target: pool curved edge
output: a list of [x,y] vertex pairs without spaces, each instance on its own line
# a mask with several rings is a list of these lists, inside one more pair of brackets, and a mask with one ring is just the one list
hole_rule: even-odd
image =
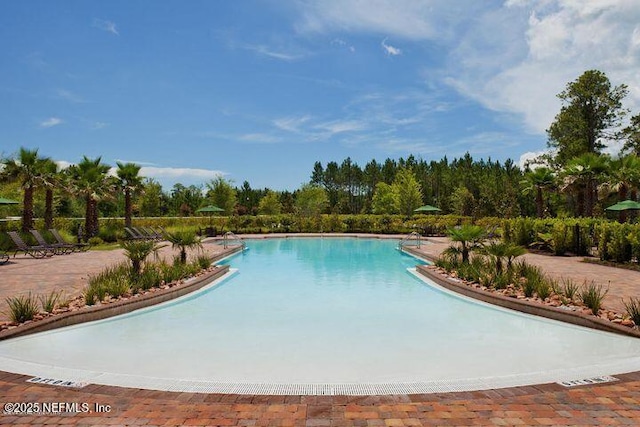
[[[108,318],[132,312],[178,298],[198,290],[229,272],[229,265],[214,266],[212,271],[206,273],[187,280],[184,284],[144,295],[110,303],[85,307],[77,311],[67,312],[37,321],[20,325],[14,328],[0,332],[0,341],[55,329]],[[224,252],[223,256],[228,256],[242,249],[238,247]],[[218,261],[222,256],[216,258]]]
[[19,375],[60,380],[85,385],[89,384],[171,392],[241,395],[274,395],[297,396],[312,395],[343,396],[405,395],[480,391],[539,385],[544,384],[568,382],[584,379],[602,378],[607,377],[606,382],[619,380],[615,375],[624,375],[635,372],[640,372],[640,356],[632,359],[607,361],[596,365],[534,372],[524,374],[449,380],[431,380],[410,382],[334,383],[304,383],[224,382],[212,380],[182,380],[167,378],[100,372],[86,370],[63,368],[24,361],[0,356],[0,365],[3,371]]
[[508,297],[468,286],[463,283],[442,275],[436,272],[429,266],[419,265],[415,268],[419,274],[436,283],[436,284],[456,293],[491,304],[533,315],[602,331],[615,333],[636,338],[640,338],[640,331],[623,326],[592,316],[570,311],[566,311],[558,308]]

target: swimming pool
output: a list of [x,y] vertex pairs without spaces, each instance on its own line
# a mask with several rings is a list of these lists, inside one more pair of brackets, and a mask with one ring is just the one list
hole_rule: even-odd
[[342,238],[292,238],[249,241],[250,250],[225,260],[236,272],[191,296],[119,317],[0,342],[0,370],[93,383],[171,390],[265,394],[380,394],[483,389],[582,378],[640,370],[640,340],[592,330],[505,310],[452,295],[418,278],[409,269],[419,261],[396,250],[395,240]]

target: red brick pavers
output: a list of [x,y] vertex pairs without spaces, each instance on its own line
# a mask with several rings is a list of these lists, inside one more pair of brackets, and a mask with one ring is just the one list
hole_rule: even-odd
[[[19,254],[8,263],[0,266],[0,321],[8,320],[6,298],[31,293],[35,295],[45,295],[55,291],[63,291],[66,298],[72,298],[80,295],[87,284],[88,277],[98,273],[107,267],[127,260],[122,249],[90,251],[50,257],[42,259],[36,259]],[[160,242],[159,245],[165,245],[159,252],[159,256],[169,260],[177,254],[177,250],[173,250],[168,242]],[[214,255],[223,251],[222,246],[205,241],[202,248],[207,254]],[[198,252],[190,251],[189,256]]]
[[[297,426],[304,427],[359,426],[535,426],[545,425],[568,426],[590,426],[640,425],[640,373],[620,375],[621,381],[605,384],[567,389],[555,384],[461,393],[379,396],[265,396],[177,393],[142,390],[93,385],[80,389],[69,389],[25,383],[26,377],[14,374],[0,373],[0,404],[26,402],[42,404],[53,402],[87,404],[92,413],[13,414],[0,415],[0,425],[45,425],[52,426],[75,425],[89,426],[118,425],[172,426],[183,425],[232,426]],[[95,412],[96,404],[109,409],[108,413]]]
[[[564,279],[571,279],[581,286],[586,280],[589,284],[591,280],[609,290],[603,302],[604,307],[621,313],[625,313],[623,298],[635,297],[640,298],[640,272],[624,269],[583,262],[583,257],[563,257],[529,253],[521,257],[529,263],[541,267],[544,273],[559,280]],[[448,238],[429,238],[430,244],[422,245],[419,251],[436,258],[450,244]]]

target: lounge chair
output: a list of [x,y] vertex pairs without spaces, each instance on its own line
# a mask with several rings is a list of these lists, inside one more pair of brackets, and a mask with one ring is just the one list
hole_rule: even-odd
[[138,229],[146,233],[149,237],[150,238],[154,240],[163,240],[163,235],[154,230],[153,228],[149,227],[141,227]]
[[54,250],[44,246],[38,245],[27,245],[17,232],[13,231],[7,232],[7,233],[15,245],[14,258],[18,252],[22,252],[31,256],[34,258],[42,258],[54,255]]
[[40,246],[47,247],[54,251],[54,253],[58,255],[72,253],[73,249],[70,245],[57,243],[51,243],[47,242],[39,231],[31,228],[30,232],[34,237]]
[[127,234],[128,234],[130,239],[135,240],[146,240],[147,238],[138,232],[131,228],[127,227],[125,227],[125,230]]
[[62,237],[57,229],[49,229],[50,233],[52,234],[59,244],[69,245],[72,249],[72,251],[85,251],[89,249],[91,245],[87,243],[69,243]]
[[142,227],[131,227],[132,230],[138,233],[143,238],[147,240],[157,240],[158,238],[156,234],[157,233],[150,233],[146,228]]

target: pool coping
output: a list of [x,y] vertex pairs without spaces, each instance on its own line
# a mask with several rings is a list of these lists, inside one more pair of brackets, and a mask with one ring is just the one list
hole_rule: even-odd
[[[494,305],[529,314],[602,331],[615,333],[640,339],[640,331],[596,317],[577,312],[568,311],[555,307],[539,304],[524,300],[508,297],[468,286],[460,281],[442,275],[434,271],[431,266],[418,265],[415,270],[423,276],[433,281],[440,286],[462,295]],[[405,247],[404,250],[412,254],[433,261],[428,255],[415,251]]]
[[[0,341],[74,325],[108,318],[128,313],[175,299],[204,287],[205,285],[227,273],[229,269],[228,265],[214,266],[212,270],[188,279],[183,283],[179,285],[159,290],[130,298],[109,303],[85,306],[79,310],[62,313],[40,320],[21,324],[16,327],[0,332]],[[242,248],[237,246],[225,250],[211,259],[215,262],[242,250]]]

